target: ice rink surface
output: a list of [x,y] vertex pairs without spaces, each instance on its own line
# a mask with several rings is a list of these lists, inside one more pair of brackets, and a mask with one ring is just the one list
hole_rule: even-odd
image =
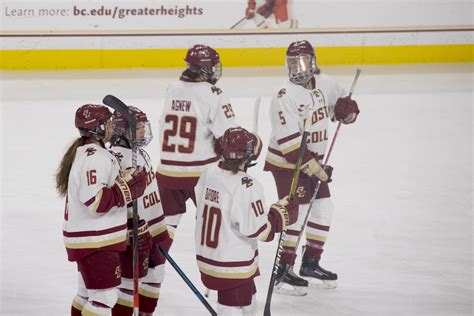
[[[322,261],[322,266],[339,274],[338,288],[334,290],[311,289],[306,297],[273,296],[272,315],[473,315],[472,187],[473,111],[473,64],[433,65],[365,66],[353,96],[362,111],[355,125],[341,127],[330,163],[335,168],[331,187],[335,209],[332,225]],[[63,200],[55,193],[53,176],[65,150],[78,134],[73,124],[75,108],[86,103],[100,103],[104,95],[112,94],[145,110],[152,123],[155,139],[148,149],[156,166],[158,162],[158,120],[167,83],[177,79],[180,69],[156,70],[1,72],[1,198],[0,315],[67,316],[76,288],[76,265],[67,261],[62,239]],[[268,142],[270,126],[267,116],[270,98],[286,75],[283,68],[247,69],[224,69],[224,76],[218,84],[230,97],[238,119],[244,127],[252,128],[253,106],[256,96],[262,96],[259,121],[261,138]],[[209,314],[168,264],[156,315],[205,315]],[[189,204],[170,253],[198,287],[202,289],[194,254],[194,206]],[[260,269],[262,274],[257,280],[259,314],[262,313],[277,241],[268,244],[260,243]],[[262,171],[265,148],[258,165],[248,171],[265,185],[267,205],[277,200],[272,175]],[[334,76],[348,90],[355,72],[355,67],[324,67],[322,71]],[[209,299],[215,307],[216,294]]]

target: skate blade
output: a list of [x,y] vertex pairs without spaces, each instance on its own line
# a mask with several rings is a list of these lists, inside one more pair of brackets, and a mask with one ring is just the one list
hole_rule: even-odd
[[337,284],[336,280],[322,280],[310,277],[303,277],[304,279],[308,281],[310,287],[315,288],[329,289],[333,289],[337,288]]
[[303,287],[293,286],[286,283],[280,283],[276,285],[275,284],[274,292],[279,294],[291,296],[303,296],[307,295],[307,287]]

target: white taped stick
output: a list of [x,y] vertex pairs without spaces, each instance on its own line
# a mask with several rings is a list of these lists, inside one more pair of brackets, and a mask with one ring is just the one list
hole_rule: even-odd
[[258,126],[259,110],[261,101],[261,97],[260,96],[255,100],[254,109],[254,116],[253,127],[253,131],[256,133],[258,133]]

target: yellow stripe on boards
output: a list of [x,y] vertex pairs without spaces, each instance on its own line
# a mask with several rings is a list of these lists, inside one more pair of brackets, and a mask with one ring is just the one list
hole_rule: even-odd
[[[102,69],[125,68],[182,68],[186,65],[183,60],[187,49],[138,49],[130,50],[124,49],[122,50],[0,50],[0,70],[47,70],[70,69]],[[316,47],[317,61],[320,66],[333,65],[390,64],[424,63],[463,62],[474,62],[474,44],[460,44],[458,45],[425,45],[403,46],[353,46],[331,47]],[[224,67],[280,66],[284,65],[286,48],[218,48]]]

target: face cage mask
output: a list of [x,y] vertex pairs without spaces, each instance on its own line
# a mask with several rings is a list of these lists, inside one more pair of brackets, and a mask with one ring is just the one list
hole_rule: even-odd
[[255,149],[256,145],[253,141],[252,144],[251,148],[248,149],[247,153],[248,153],[245,164],[245,171],[249,168],[254,166],[258,163],[256,162],[251,162],[255,160]]
[[287,56],[287,65],[289,80],[295,84],[300,85],[306,85],[308,81],[312,78],[316,70],[315,58],[311,55],[305,54],[306,55],[292,56]]
[[141,140],[137,140],[137,146],[141,147],[145,147],[152,141],[153,137],[151,126],[152,125],[148,122],[140,122],[137,124],[144,123],[144,138]]
[[[138,140],[137,138],[136,142],[137,146],[140,147],[145,147],[151,142],[153,138],[151,126],[149,122],[137,122],[137,124],[144,124],[144,135],[143,139]],[[130,129],[127,129],[126,131],[122,128],[116,128],[113,136],[111,142],[112,144],[116,144],[120,139],[121,137],[125,138],[127,142],[130,147],[132,146],[131,138],[132,138]]]
[[211,69],[207,68],[203,68],[202,70],[206,77],[207,77],[206,81],[214,85],[221,78],[222,74],[222,65],[220,61],[216,64],[217,65],[211,67]]

